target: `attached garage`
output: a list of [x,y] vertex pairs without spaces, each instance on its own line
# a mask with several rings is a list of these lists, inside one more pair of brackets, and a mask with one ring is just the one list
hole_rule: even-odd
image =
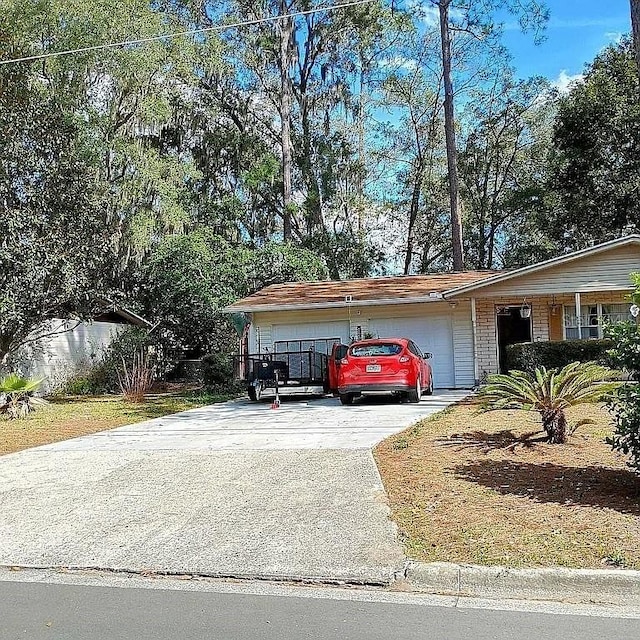
[[433,356],[431,362],[433,368],[435,388],[452,388],[456,386],[454,366],[452,320],[450,316],[442,315],[440,316],[427,316],[411,318],[377,318],[369,320],[369,331],[374,335],[380,337],[406,337],[411,339],[420,347],[423,352],[430,352]]
[[[335,283],[312,283],[296,284],[296,288],[306,287],[306,291],[286,296],[287,300],[295,300],[295,303],[285,303],[284,295],[280,305],[263,303],[252,308],[242,307],[250,322],[248,336],[250,353],[257,353],[313,350],[328,353],[333,343],[337,341],[347,344],[368,335],[383,337],[406,337],[412,339],[422,350],[433,354],[434,383],[436,388],[471,388],[474,384],[474,363],[473,331],[469,304],[463,302],[452,305],[437,295],[425,295],[422,302],[409,300],[390,303],[385,300],[361,300],[343,295],[341,302],[312,301],[307,308],[302,309],[300,299],[312,295],[315,287],[345,287],[355,283],[359,286],[367,280]],[[403,284],[414,281],[412,277],[379,280],[385,283],[394,280]],[[275,285],[267,289],[282,287],[286,285]],[[430,276],[429,281],[438,279]]]

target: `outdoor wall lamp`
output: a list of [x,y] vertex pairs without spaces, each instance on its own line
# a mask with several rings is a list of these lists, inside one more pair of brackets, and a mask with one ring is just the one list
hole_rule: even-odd
[[531,306],[530,304],[526,302],[526,298],[525,298],[520,308],[520,314],[521,318],[525,319],[530,318],[531,314]]

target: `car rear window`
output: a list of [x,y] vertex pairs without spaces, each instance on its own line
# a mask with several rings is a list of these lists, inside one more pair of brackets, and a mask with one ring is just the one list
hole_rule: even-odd
[[350,348],[350,355],[357,357],[378,356],[390,356],[397,355],[402,352],[403,348],[402,345],[395,343],[376,343],[378,344],[356,345]]

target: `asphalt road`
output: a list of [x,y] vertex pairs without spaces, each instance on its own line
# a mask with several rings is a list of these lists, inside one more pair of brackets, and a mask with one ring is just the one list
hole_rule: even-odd
[[636,640],[640,635],[640,620],[518,611],[504,611],[423,605],[414,595],[394,602],[338,599],[329,597],[304,597],[224,592],[202,592],[139,588],[120,588],[62,584],[47,584],[10,581],[0,583],[0,639],[5,640],[117,640],[124,639],[147,640],[254,640],[309,640],[313,639],[370,640],[407,639],[488,640],[527,639],[600,640],[604,638]]

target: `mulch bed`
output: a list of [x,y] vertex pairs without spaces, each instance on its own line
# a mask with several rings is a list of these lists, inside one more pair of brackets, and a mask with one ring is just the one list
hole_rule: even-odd
[[421,561],[441,561],[514,566],[623,567],[640,569],[640,478],[627,469],[625,457],[611,451],[604,439],[611,431],[611,419],[604,408],[584,405],[568,411],[570,423],[591,417],[596,424],[581,426],[564,446],[544,443],[537,414],[518,411],[483,413],[472,403],[463,403],[433,419],[427,420],[381,443],[374,453],[389,496],[393,517],[399,526],[409,555]]

